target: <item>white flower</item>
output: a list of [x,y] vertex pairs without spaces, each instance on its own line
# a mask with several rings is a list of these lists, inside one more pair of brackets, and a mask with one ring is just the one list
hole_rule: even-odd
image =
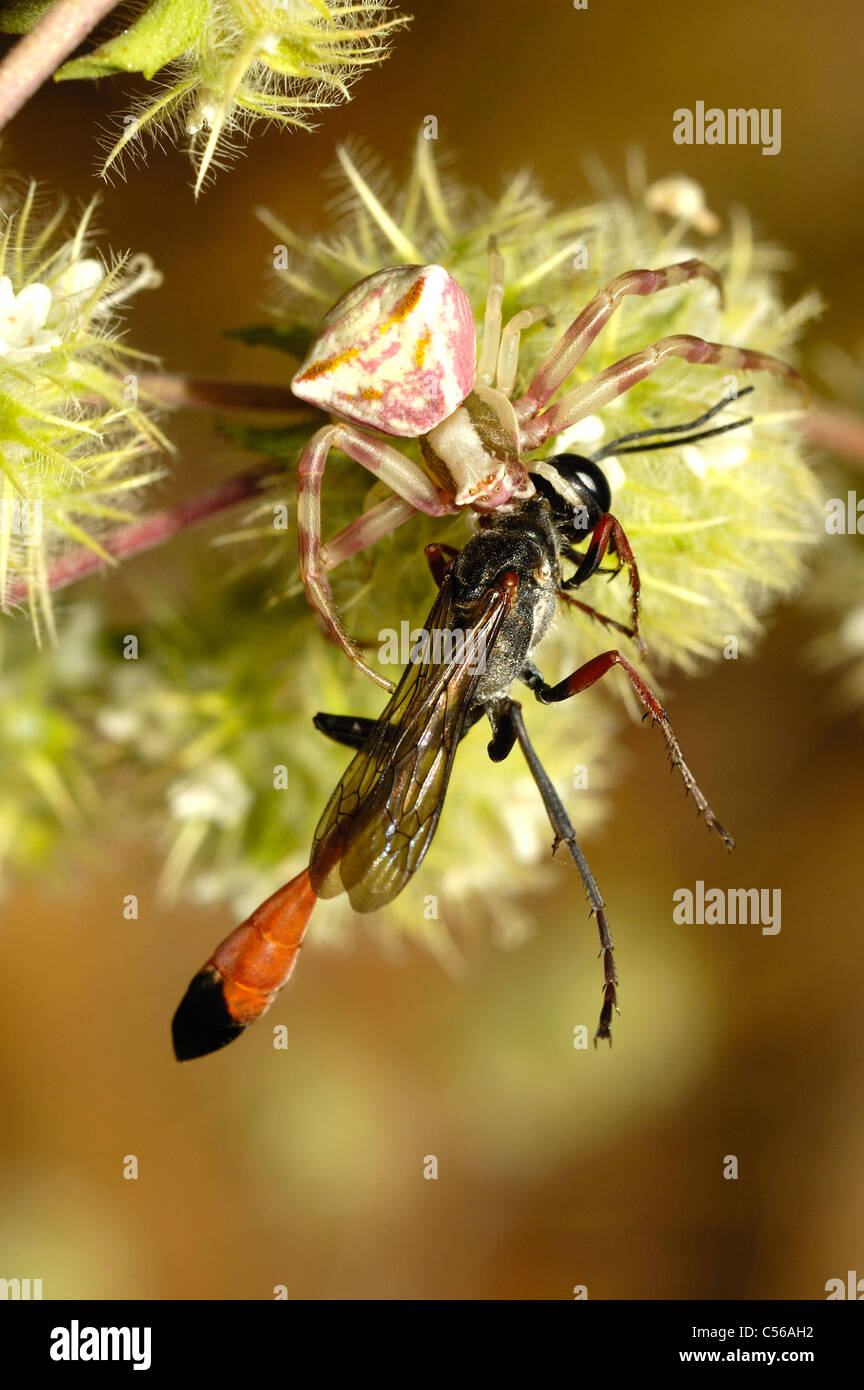
[[54,282],[53,293],[55,300],[60,299],[67,301],[83,298],[91,295],[105,277],[105,271],[100,261],[90,257],[83,257],[72,261],[61,273]]
[[5,357],[29,355],[48,352],[61,345],[62,340],[59,335],[46,329],[46,324],[52,305],[52,294],[47,285],[37,282],[27,285],[16,295],[8,276],[1,276],[0,281],[0,356]]
[[224,827],[231,827],[240,824],[248,812],[253,799],[252,791],[230,763],[223,760],[216,760],[175,781],[167,791],[172,816],[179,821],[204,821]]
[[705,235],[714,235],[719,230],[720,220],[707,206],[704,192],[701,186],[693,180],[683,176],[674,176],[654,182],[646,191],[645,202],[649,209],[680,218]]
[[864,654],[864,606],[857,606],[847,613],[839,629],[840,641],[849,652],[857,655]]
[[572,450],[578,452],[587,445],[596,445],[601,442],[606,431],[605,423],[596,413],[584,417],[560,433],[551,441],[550,454],[559,454]]
[[699,446],[689,445],[681,447],[681,457],[695,476],[704,480],[712,470],[728,470],[743,466],[748,463],[752,453],[752,438],[750,426],[744,426],[730,439],[720,439],[704,443]]

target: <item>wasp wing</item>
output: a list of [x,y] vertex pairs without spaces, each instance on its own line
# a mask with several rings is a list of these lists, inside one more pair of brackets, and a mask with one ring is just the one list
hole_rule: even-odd
[[487,591],[468,614],[457,614],[448,575],[427,620],[423,648],[408,665],[394,693],[363,747],[355,756],[333,794],[316,831],[310,863],[311,882],[318,897],[330,897],[347,890],[353,908],[360,912],[374,911],[393,900],[419,866],[431,842],[441,812],[455,751],[489,652],[511,602],[512,584],[502,582]]

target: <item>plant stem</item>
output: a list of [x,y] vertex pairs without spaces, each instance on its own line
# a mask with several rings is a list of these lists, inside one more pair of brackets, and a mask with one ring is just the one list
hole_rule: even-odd
[[[274,471],[272,463],[256,467],[227,480],[209,491],[142,520],[128,524],[101,542],[103,549],[116,559],[126,558],[160,546],[177,534],[205,521],[261,492]],[[104,558],[81,546],[53,564],[48,571],[48,586],[52,593],[105,568]],[[28,581],[20,581],[9,588],[4,606],[24,601],[28,593]]]
[[818,402],[801,418],[801,428],[807,439],[823,449],[856,463],[860,466],[864,465],[864,420],[853,412],[822,402]]
[[138,374],[138,384],[141,391],[171,406],[209,410],[216,409],[247,412],[278,413],[288,417],[284,423],[292,425],[313,424],[326,420],[322,412],[299,401],[288,388],[254,382],[223,380],[194,376],[181,373],[149,372]]
[[17,113],[35,91],[62,63],[109,12],[117,6],[117,0],[57,0],[28,33],[20,38],[0,65],[0,130]]

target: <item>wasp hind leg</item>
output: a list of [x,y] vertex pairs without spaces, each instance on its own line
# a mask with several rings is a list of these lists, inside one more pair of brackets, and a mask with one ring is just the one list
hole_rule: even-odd
[[[565,844],[578,870],[587,894],[591,913],[597,920],[604,974],[603,999],[598,1027],[594,1037],[595,1047],[598,1040],[611,1041],[611,1025],[613,1012],[619,1012],[617,996],[617,977],[613,955],[613,945],[605,912],[605,904],[595,880],[578,844],[572,823],[530,740],[523,718],[521,704],[508,698],[493,711],[489,711],[494,733],[487,749],[493,761],[503,761],[515,745],[519,744],[539,791],[554,834],[553,854],[561,843]],[[522,675],[523,681],[531,670],[539,677],[539,673],[530,665]]]

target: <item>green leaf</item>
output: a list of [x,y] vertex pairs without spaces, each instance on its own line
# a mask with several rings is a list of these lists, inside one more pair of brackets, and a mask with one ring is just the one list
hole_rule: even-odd
[[215,425],[219,433],[241,447],[255,454],[283,461],[288,460],[294,462],[302,447],[309,438],[311,425],[304,428],[290,427],[254,427],[221,420]]
[[55,81],[96,78],[123,72],[140,72],[150,80],[158,70],[190,48],[201,38],[209,13],[208,0],[154,0],[138,21],[90,53],[64,64],[55,75]]
[[49,8],[54,0],[14,0],[5,6],[0,14],[0,32],[15,34],[23,34],[28,32]]
[[316,330],[309,326],[295,323],[289,326],[270,324],[255,325],[225,331],[223,336],[243,342],[250,346],[265,346],[274,348],[299,359],[304,358]]

